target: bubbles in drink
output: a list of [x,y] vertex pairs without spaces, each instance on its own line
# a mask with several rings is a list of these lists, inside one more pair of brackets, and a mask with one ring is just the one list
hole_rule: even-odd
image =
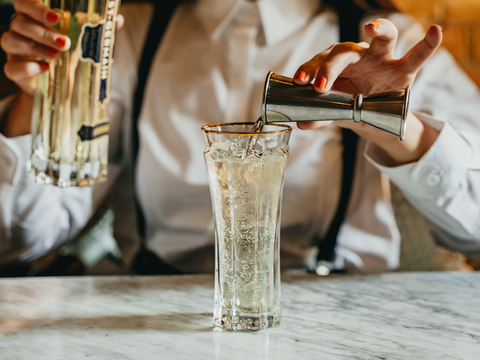
[[[261,136],[255,136],[262,150],[246,149],[232,142],[227,141],[214,144],[205,150],[205,155],[208,171],[214,211],[214,217],[218,247],[218,278],[216,296],[215,319],[221,322],[234,322],[233,327],[242,328],[257,323],[259,328],[271,326],[280,310],[275,300],[275,272],[279,270],[279,265],[276,261],[275,252],[279,252],[278,241],[278,231],[282,185],[288,151],[288,147],[272,141],[267,144]],[[261,319],[254,314],[264,314]]]

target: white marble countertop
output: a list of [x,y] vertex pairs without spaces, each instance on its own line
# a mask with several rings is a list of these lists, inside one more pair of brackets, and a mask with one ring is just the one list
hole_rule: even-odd
[[339,276],[324,278],[313,276],[284,276],[282,283],[283,317],[281,327],[253,333],[236,333],[214,330],[212,326],[213,296],[213,276],[149,277],[91,277],[0,279],[0,359],[230,359],[286,359],[290,360],[319,359],[480,359],[480,273],[392,273],[375,276]]

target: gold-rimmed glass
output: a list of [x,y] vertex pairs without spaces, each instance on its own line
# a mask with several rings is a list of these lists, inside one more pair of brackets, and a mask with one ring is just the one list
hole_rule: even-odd
[[219,135],[236,135],[250,137],[260,135],[264,136],[273,135],[278,135],[286,133],[290,133],[292,129],[289,125],[281,124],[271,124],[264,126],[261,133],[251,131],[255,123],[251,122],[246,123],[226,123],[212,124],[206,125],[201,128],[204,132],[208,134]]
[[279,252],[281,203],[285,170],[289,150],[288,143],[292,128],[287,125],[268,124],[261,133],[250,131],[255,123],[233,123],[229,124],[213,124],[202,127],[206,144],[204,155],[208,172],[214,219],[216,247],[214,325],[229,330],[252,331],[278,326],[281,317]]

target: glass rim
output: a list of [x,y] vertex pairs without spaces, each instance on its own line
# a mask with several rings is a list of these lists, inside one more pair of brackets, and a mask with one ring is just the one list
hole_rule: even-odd
[[284,128],[286,129],[275,131],[249,132],[230,132],[226,131],[210,130],[209,128],[213,127],[233,125],[243,125],[247,124],[252,126],[256,124],[253,122],[237,122],[233,123],[225,123],[209,124],[202,126],[201,130],[202,130],[206,133],[212,134],[231,135],[250,136],[255,135],[259,136],[260,135],[276,135],[286,133],[292,131],[292,127],[288,125],[284,124],[274,124],[276,123],[269,124],[265,124],[265,126],[271,125]]

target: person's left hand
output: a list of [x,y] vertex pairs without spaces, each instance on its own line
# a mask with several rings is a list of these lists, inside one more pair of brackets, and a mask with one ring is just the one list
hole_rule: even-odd
[[[393,23],[385,19],[378,19],[364,26],[365,33],[372,38],[371,44],[346,42],[333,45],[299,67],[294,76],[294,81],[301,86],[314,81],[315,91],[324,92],[333,89],[353,94],[361,93],[365,95],[401,89],[413,84],[416,74],[422,66],[434,53],[442,42],[442,31],[439,25],[431,26],[423,40],[418,43],[406,54],[400,59],[395,59],[393,54],[397,39],[398,32]],[[429,134],[427,143],[423,135],[424,127],[414,115],[409,114],[407,130],[403,144],[399,141],[391,145],[396,137],[362,122],[358,123],[351,121],[336,121],[335,124],[345,128],[349,128],[378,145],[390,154],[396,160],[403,163],[416,160],[426,152],[436,138],[435,134],[428,129]],[[302,129],[312,129],[327,126],[330,122],[297,122],[298,127]],[[407,154],[402,152],[405,147],[414,153]]]

